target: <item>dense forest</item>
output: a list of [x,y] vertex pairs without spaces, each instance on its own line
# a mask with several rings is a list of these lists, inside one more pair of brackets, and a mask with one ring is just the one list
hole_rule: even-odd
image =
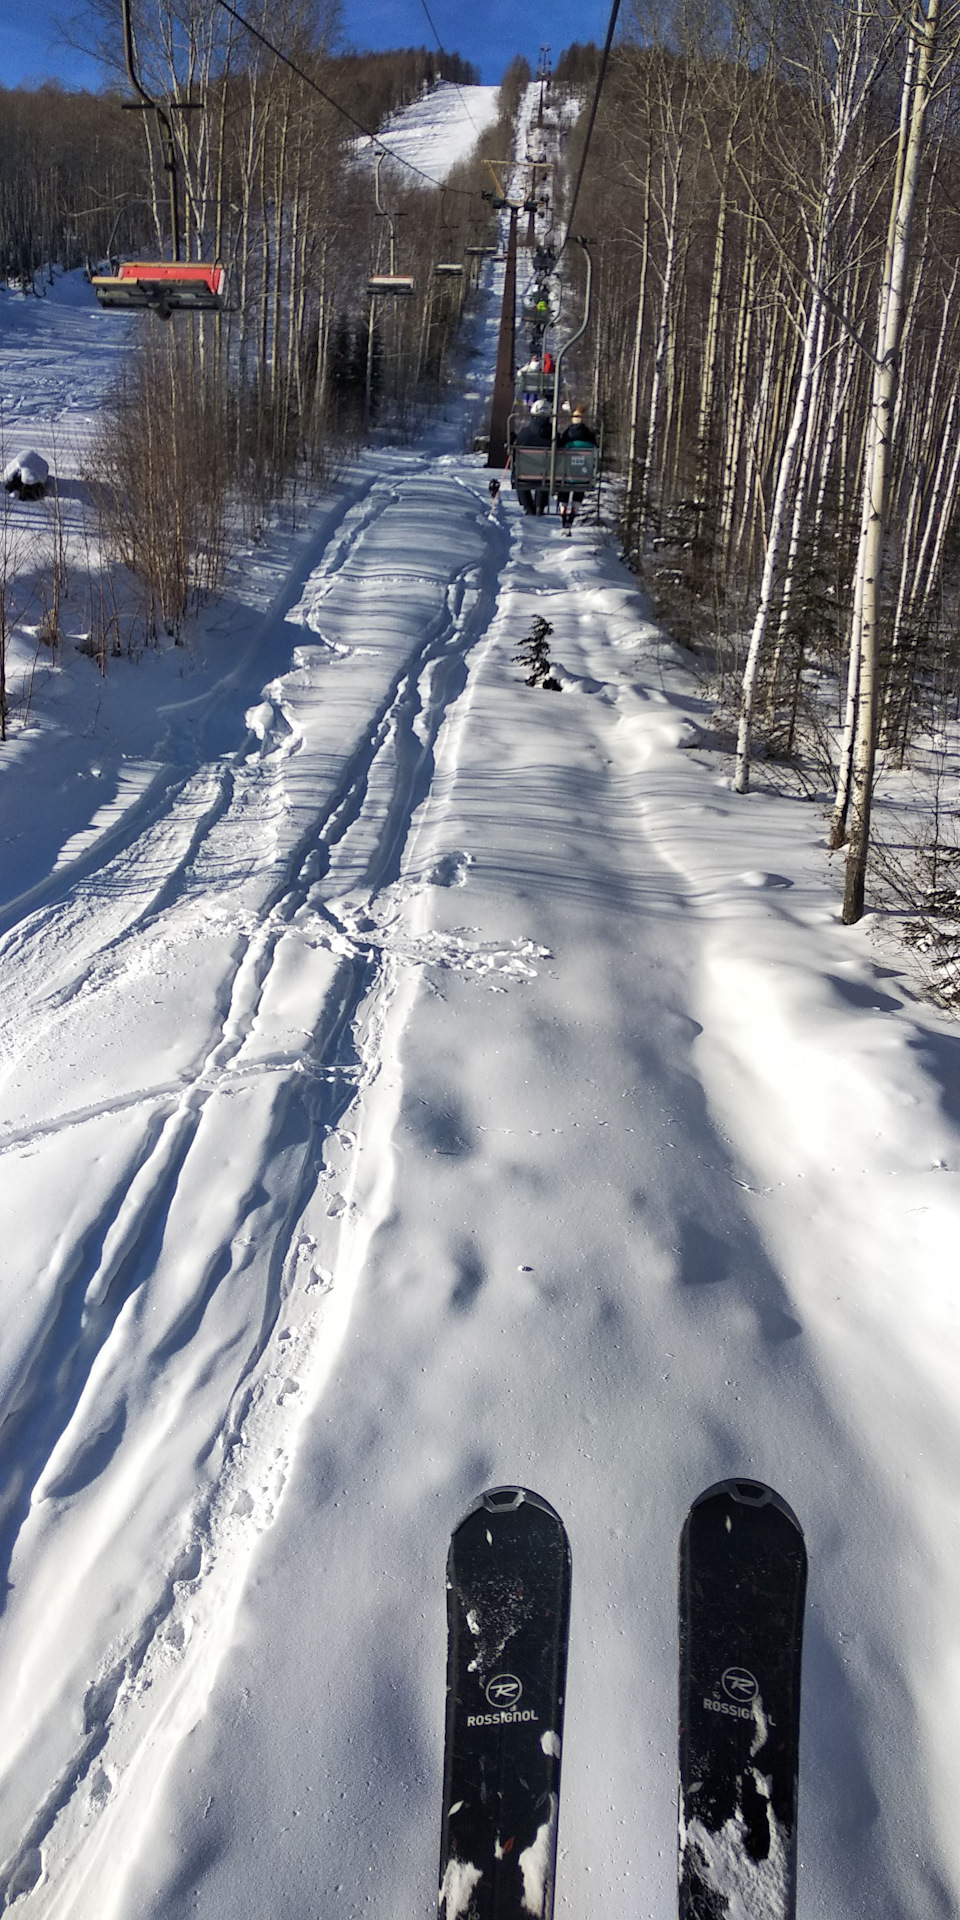
[[[38,88],[0,88],[0,274],[7,282],[42,293],[42,275],[57,264],[67,270],[120,249],[128,253],[164,244],[165,208],[153,192],[154,181],[141,116],[122,111],[131,90],[118,73],[103,94],[69,90],[54,82]],[[476,69],[457,55],[433,53],[423,48],[368,54],[308,55],[304,68],[350,113],[374,129],[443,79],[469,85],[477,81]],[[212,86],[213,109],[232,110],[226,94],[230,69],[223,68]],[[159,75],[162,99],[179,83],[175,71]],[[234,55],[234,80],[239,62],[239,47]]]
[[[744,792],[758,754],[815,791],[833,787],[832,845],[849,844],[845,917],[861,913],[876,756],[901,766],[911,738],[940,739],[960,699],[960,352],[960,64],[960,10],[924,0],[905,8],[874,0],[806,0],[757,10],[681,5],[651,18],[637,5],[608,68],[577,220],[594,237],[598,292],[592,366],[580,359],[605,422],[608,455],[623,477],[623,538],[628,555],[652,585],[674,631],[709,652],[737,749],[736,787]],[[922,885],[945,906],[960,899],[956,809],[945,804],[929,834]],[[555,83],[581,97],[592,91],[600,57],[595,47],[574,46],[556,66]]]

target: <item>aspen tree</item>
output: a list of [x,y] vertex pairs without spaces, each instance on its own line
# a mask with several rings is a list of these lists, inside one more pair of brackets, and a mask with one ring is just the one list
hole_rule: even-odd
[[857,1],[852,7],[826,8],[818,21],[811,52],[817,63],[810,76],[825,100],[823,178],[807,222],[807,264],[809,287],[803,319],[803,350],[790,421],[779,458],[759,596],[743,676],[734,789],[741,794],[749,787],[751,728],[763,650],[777,600],[789,528],[789,505],[806,430],[807,416],[815,394],[815,371],[824,289],[835,225],[842,208],[841,167],[878,68],[879,54],[870,43],[868,28],[874,21],[873,9]]
[[626,520],[628,535],[636,523],[641,491],[639,480],[638,438],[641,392],[642,351],[646,298],[646,289],[650,244],[652,147],[648,141],[644,182],[643,214],[640,243],[641,249],[640,279],[637,295],[630,380],[629,435],[627,453],[627,493]]
[[726,573],[732,565],[732,538],[739,473],[744,452],[744,424],[747,405],[748,379],[757,306],[756,291],[758,264],[758,215],[751,209],[744,224],[743,260],[734,330],[734,359],[727,405],[727,430],[724,439],[722,465],[719,480],[719,515],[717,539],[717,566]]
[[873,376],[867,451],[864,467],[860,542],[856,566],[855,623],[859,630],[859,673],[851,764],[851,825],[846,866],[842,916],[845,924],[854,924],[863,914],[876,748],[876,718],[881,571],[887,510],[893,412],[895,405],[914,208],[941,17],[939,0],[915,0],[909,25],[910,49],[905,66],[903,119],[907,139],[902,143],[891,209],[878,316],[876,363]]
[[658,439],[664,383],[672,350],[675,320],[675,289],[680,241],[680,199],[688,131],[689,90],[687,83],[682,86],[679,110],[674,110],[669,76],[661,65],[661,112],[664,125],[664,137],[661,155],[660,191],[657,206],[664,237],[664,260],[660,275],[660,300],[647,424],[644,493],[649,496],[651,478],[658,455]]
[[[777,636],[770,668],[768,700],[768,722],[774,722],[778,681],[789,635],[796,586],[802,532],[806,511],[810,471],[814,448],[820,443],[822,426],[822,376],[824,371],[827,324],[826,307],[821,307],[818,319],[818,336],[814,346],[811,389],[797,465],[792,516],[784,563]],[[802,669],[803,651],[802,643],[798,649],[796,673],[798,679]]]
[[917,625],[927,598],[921,583],[937,524],[949,522],[949,502],[944,493],[954,439],[958,397],[957,380],[948,391],[946,412],[940,403],[942,373],[948,340],[955,347],[955,331],[947,326],[960,271],[960,262],[954,262],[951,286],[942,293],[942,314],[929,381],[923,381],[931,396],[929,408],[913,409],[902,438],[910,443],[910,455],[903,463],[909,473],[906,509],[903,519],[901,564],[883,692],[880,736],[885,746],[892,746],[898,734],[903,748],[907,737],[900,723],[910,703],[905,694],[912,668]]

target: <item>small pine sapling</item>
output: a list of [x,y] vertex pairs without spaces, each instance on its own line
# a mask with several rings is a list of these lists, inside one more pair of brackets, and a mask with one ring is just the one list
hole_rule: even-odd
[[522,651],[513,657],[528,670],[526,681],[528,686],[551,690],[562,691],[561,682],[552,674],[547,642],[554,629],[549,622],[539,616],[535,619],[529,634],[522,643]]

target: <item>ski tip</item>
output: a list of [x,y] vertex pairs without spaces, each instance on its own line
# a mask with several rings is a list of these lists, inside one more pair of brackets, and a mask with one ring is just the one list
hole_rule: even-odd
[[562,1529],[563,1523],[558,1512],[546,1498],[530,1488],[517,1485],[503,1485],[486,1490],[482,1495],[478,1504],[491,1514],[516,1512],[522,1506],[532,1507],[556,1521]]
[[755,1508],[770,1506],[777,1508],[794,1526],[801,1535],[803,1531],[797,1516],[784,1498],[773,1488],[766,1483],[740,1476],[736,1476],[715,1483],[703,1491],[692,1503],[690,1509],[690,1515],[708,1501],[724,1496],[738,1504]]
[[484,1512],[492,1516],[513,1514],[525,1506],[538,1510],[563,1526],[561,1517],[547,1499],[530,1488],[515,1484],[506,1484],[492,1487],[484,1491],[471,1505],[462,1517],[461,1524],[479,1512]]
[[528,1496],[526,1489],[518,1486],[504,1485],[489,1489],[481,1495],[481,1504],[490,1512],[515,1511]]

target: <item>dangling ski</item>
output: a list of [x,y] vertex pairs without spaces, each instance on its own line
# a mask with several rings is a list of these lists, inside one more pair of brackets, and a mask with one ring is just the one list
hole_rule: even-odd
[[440,1884],[440,1920],[551,1920],[553,1910],[571,1563],[565,1528],[553,1508],[537,1494],[517,1486],[488,1490],[453,1531],[447,1567],[448,1619],[447,1701]]
[[773,1490],[757,1481],[730,1480],[706,1490],[692,1506],[681,1536],[679,1623],[680,1659],[679,1920],[794,1920],[796,1896],[796,1823],[801,1650],[807,1562],[802,1530],[789,1507]]

